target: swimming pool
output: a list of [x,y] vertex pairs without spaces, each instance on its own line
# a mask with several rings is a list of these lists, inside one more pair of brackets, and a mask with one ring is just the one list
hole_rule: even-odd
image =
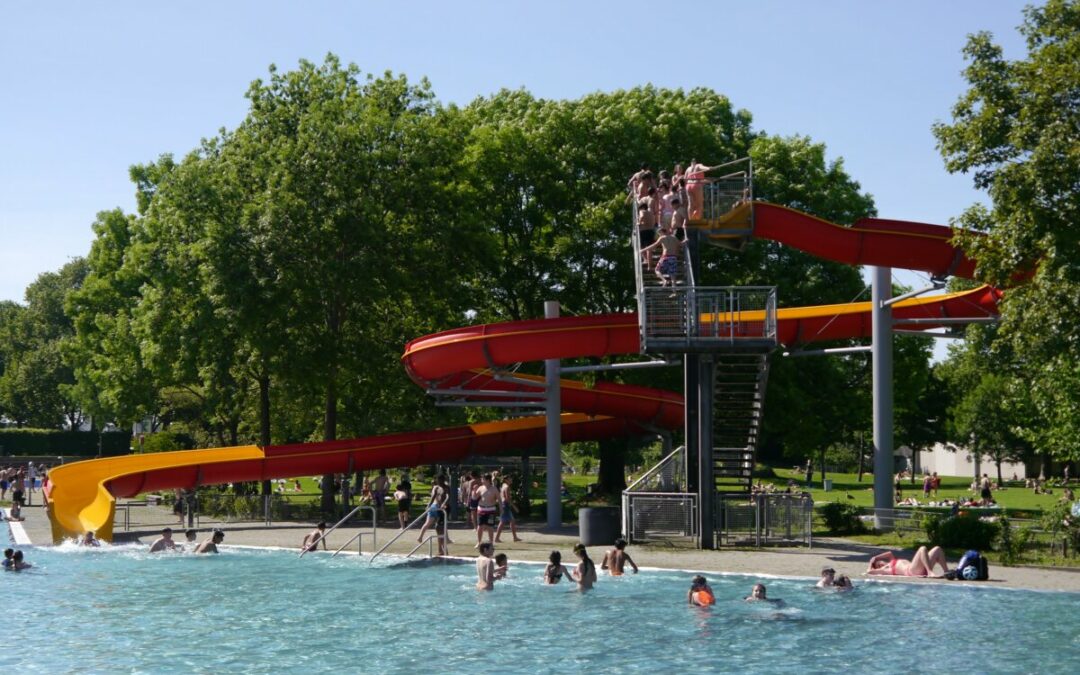
[[765,579],[770,596],[786,599],[786,608],[758,607],[741,601],[757,578],[742,576],[709,577],[719,603],[709,610],[685,605],[689,574],[657,570],[615,579],[602,577],[594,591],[581,596],[569,583],[547,588],[538,582],[540,567],[511,563],[510,577],[489,594],[476,592],[472,565],[415,565],[380,559],[373,567],[353,556],[333,558],[320,553],[298,560],[294,552],[228,548],[220,555],[146,554],[144,546],[97,549],[63,547],[25,550],[35,569],[1,575],[8,601],[8,648],[0,652],[0,665],[26,672],[265,672],[276,670],[400,673],[451,672],[559,673],[593,671],[635,672],[669,668],[679,672],[932,670],[936,672],[1080,672],[1080,594],[996,590],[983,586],[939,586],[857,582],[858,590],[844,595],[814,591],[809,580]]

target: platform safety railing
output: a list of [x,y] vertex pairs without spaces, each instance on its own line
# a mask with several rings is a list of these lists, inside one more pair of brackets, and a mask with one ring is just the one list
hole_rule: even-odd
[[342,546],[335,550],[331,557],[335,557],[340,553],[354,541],[357,541],[357,554],[362,555],[363,538],[368,535],[371,539],[371,545],[373,549],[376,545],[377,531],[377,515],[375,507],[371,505],[360,505],[351,512],[350,516],[361,510],[370,510],[371,514],[371,531],[360,530]]
[[753,201],[753,164],[751,158],[747,157],[711,167],[710,174],[726,168],[727,172],[720,175],[710,175],[704,180],[703,191],[703,204],[702,215],[704,220],[718,220],[741,204]]
[[641,542],[682,538],[694,538],[697,534],[697,494],[688,491],[685,446],[679,446],[624,490],[622,497],[623,535],[629,542]]

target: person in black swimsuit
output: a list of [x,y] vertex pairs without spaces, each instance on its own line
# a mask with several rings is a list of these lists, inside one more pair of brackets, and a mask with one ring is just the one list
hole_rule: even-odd
[[544,570],[543,577],[545,585],[553,585],[559,583],[563,576],[570,576],[569,572],[561,562],[561,553],[554,549],[549,556],[549,563]]

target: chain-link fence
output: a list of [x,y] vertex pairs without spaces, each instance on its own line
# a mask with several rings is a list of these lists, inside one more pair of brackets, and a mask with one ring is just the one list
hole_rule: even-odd
[[771,544],[801,543],[812,546],[813,501],[808,494],[753,494],[749,495],[718,495],[716,514],[718,541],[724,544],[761,546]]

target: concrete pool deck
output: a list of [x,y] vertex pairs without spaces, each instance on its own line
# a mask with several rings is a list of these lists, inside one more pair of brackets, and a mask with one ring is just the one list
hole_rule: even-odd
[[[817,578],[822,567],[831,566],[840,574],[847,574],[858,584],[871,579],[884,582],[964,584],[982,587],[1080,592],[1080,569],[991,566],[989,582],[956,582],[944,580],[863,576],[870,557],[883,549],[847,540],[831,538],[815,540],[813,547],[771,547],[759,549],[725,549],[714,551],[701,551],[685,545],[631,545],[627,550],[640,567],[686,570],[704,573],[731,573],[753,575]],[[201,541],[211,528],[219,527],[226,531],[224,544],[298,549],[303,536],[314,528],[312,523],[278,522],[269,527],[251,522],[224,522],[203,518],[198,525]],[[510,561],[546,562],[551,549],[561,550],[565,564],[573,563],[571,548],[578,540],[577,526],[567,526],[553,532],[527,522],[518,528],[523,542],[514,543],[507,531],[495,550],[508,554]],[[177,531],[175,539],[183,541],[182,527],[166,506],[133,508],[128,532],[118,525],[115,532],[115,541],[140,541],[149,545],[166,525]],[[51,528],[44,508],[33,506],[24,508],[22,527],[30,541],[36,545],[51,545]],[[475,532],[455,522],[450,528],[450,556],[474,557]],[[386,552],[403,556],[416,545],[417,530],[413,530],[394,543]],[[328,543],[333,551],[359,531],[357,527],[342,527],[328,536]],[[380,547],[399,533],[396,527],[379,527],[376,540]],[[599,565],[606,547],[592,547],[591,556]],[[371,553],[370,542],[365,539],[364,552]],[[356,551],[355,543],[347,550]],[[426,544],[421,551],[426,555]]]

